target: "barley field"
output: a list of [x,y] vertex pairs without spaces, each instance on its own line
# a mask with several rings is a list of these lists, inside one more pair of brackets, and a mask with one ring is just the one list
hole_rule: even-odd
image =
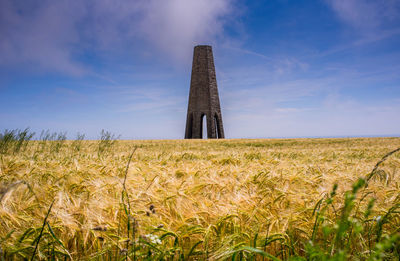
[[226,260],[398,260],[400,255],[400,152],[388,153],[400,147],[400,138],[281,139],[229,140],[164,140],[124,141],[108,134],[99,140],[67,140],[61,135],[34,140],[18,138],[7,139],[4,133],[0,145],[0,260]]

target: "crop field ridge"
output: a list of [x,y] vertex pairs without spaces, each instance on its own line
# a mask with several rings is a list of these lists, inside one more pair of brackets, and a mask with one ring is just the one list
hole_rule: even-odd
[[67,140],[65,133],[55,134],[43,132],[39,140],[32,140],[33,135],[27,129],[22,131],[9,131],[0,135],[0,260],[400,260],[400,138],[277,139],[203,140],[123,140],[104,131],[100,140],[85,140],[82,134],[75,140]]

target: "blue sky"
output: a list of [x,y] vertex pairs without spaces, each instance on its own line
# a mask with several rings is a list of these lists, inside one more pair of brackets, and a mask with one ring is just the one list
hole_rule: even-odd
[[72,139],[78,131],[90,138],[97,138],[102,128],[128,139],[178,139],[184,136],[193,47],[198,44],[210,44],[213,48],[226,138],[309,137],[334,136],[399,136],[400,130],[400,0],[271,0],[267,1],[223,0],[139,0],[135,1],[103,0],[68,1],[0,0],[0,130],[29,127],[36,132],[46,129],[67,132]]

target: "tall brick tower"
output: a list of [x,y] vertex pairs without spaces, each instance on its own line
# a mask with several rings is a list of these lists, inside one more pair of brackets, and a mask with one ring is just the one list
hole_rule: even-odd
[[207,129],[207,138],[224,138],[224,133],[217,84],[212,50],[212,46],[200,45],[194,48],[190,89],[186,126],[185,139],[202,139],[203,118],[206,117]]

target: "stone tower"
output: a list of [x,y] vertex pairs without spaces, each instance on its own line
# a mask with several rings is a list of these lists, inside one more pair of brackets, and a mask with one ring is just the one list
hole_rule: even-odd
[[224,138],[224,133],[217,84],[212,50],[212,46],[200,45],[194,48],[190,89],[187,117],[185,136],[185,139],[202,139],[203,118],[206,117],[207,129],[207,138]]

